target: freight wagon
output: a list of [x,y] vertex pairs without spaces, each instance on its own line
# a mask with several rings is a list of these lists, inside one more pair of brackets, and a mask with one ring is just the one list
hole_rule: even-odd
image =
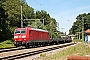
[[14,32],[14,44],[16,47],[21,46],[30,47],[28,46],[42,45],[53,44],[57,44],[63,42],[63,43],[66,42],[70,42],[73,40],[70,38],[62,38],[54,39],[50,39],[49,34],[49,32],[45,30],[32,28],[31,27],[27,27],[25,28],[16,28]]

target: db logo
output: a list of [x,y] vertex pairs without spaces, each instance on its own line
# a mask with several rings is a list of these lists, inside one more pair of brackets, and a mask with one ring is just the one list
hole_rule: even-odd
[[21,38],[21,35],[18,37]]

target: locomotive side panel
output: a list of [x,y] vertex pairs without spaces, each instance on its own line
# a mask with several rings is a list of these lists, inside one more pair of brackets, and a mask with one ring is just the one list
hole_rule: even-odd
[[44,41],[45,40],[46,40],[45,32],[43,32],[43,37],[42,35]]
[[47,33],[44,33],[44,37],[46,41],[47,39]]

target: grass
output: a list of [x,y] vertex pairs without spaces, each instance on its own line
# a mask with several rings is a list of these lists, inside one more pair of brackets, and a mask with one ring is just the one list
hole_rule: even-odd
[[52,55],[47,55],[43,56],[43,59],[41,55],[41,58],[38,60],[65,60],[68,56],[73,55],[81,56],[90,55],[90,47],[83,42],[82,43],[75,45],[77,46],[72,46],[68,48],[57,53]]
[[0,48],[4,48],[13,47],[14,45],[12,41],[13,40],[7,40],[5,41],[0,43]]
[[40,55],[41,57],[45,57],[47,55],[45,53],[41,53]]
[[78,39],[74,39],[73,42],[84,42],[84,40]]

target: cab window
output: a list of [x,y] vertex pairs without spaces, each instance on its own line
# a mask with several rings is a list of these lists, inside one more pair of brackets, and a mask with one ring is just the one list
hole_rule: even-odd
[[20,30],[16,30],[15,33],[16,34],[20,34]]
[[26,30],[17,30],[16,29],[15,34],[25,34],[26,32]]
[[25,34],[26,32],[26,30],[21,30],[21,34]]

